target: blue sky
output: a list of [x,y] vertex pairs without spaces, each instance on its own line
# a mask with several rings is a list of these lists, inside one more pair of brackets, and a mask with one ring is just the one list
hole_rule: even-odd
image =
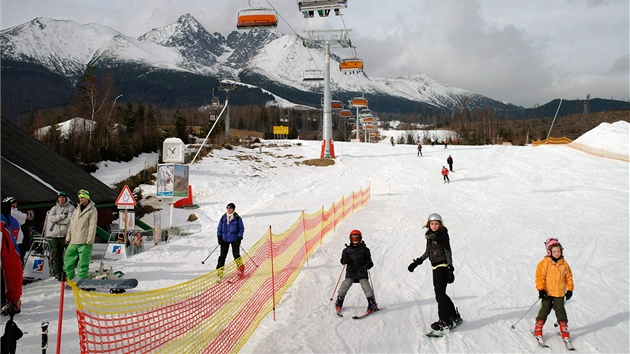
[[[399,0],[395,1],[351,0],[342,17],[303,19],[294,0],[250,0],[253,7],[274,7],[282,17],[278,31],[303,35],[305,30],[348,28],[359,57],[364,60],[366,73],[370,76],[388,78],[423,73],[445,84],[527,107],[545,103],[556,98],[571,99],[593,97],[629,100],[629,21],[630,5],[624,0],[514,0],[507,2],[499,0]],[[154,28],[169,24],[185,13],[190,13],[208,30],[226,35],[234,30],[238,11],[248,7],[247,0],[180,0],[126,1],[45,0],[1,0],[1,28],[5,29],[41,17],[70,20],[82,23],[97,23],[109,26],[127,35],[137,37]],[[341,57],[353,55],[349,50],[337,49]]]

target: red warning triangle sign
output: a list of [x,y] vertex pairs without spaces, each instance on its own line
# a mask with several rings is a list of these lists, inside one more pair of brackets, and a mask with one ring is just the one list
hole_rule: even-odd
[[125,207],[135,206],[137,203],[128,185],[125,185],[123,189],[117,199],[115,203],[118,206],[127,206]]

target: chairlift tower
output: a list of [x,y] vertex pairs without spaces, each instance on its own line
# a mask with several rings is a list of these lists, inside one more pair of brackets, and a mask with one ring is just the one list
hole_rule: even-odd
[[225,84],[222,82],[220,82],[220,86],[216,89],[221,90],[226,92],[226,100],[227,108],[226,106],[225,128],[225,142],[228,143],[230,142],[230,120],[229,97],[229,92],[232,90],[236,90],[237,86],[233,84]]
[[323,46],[325,50],[324,67],[324,89],[323,112],[323,125],[322,129],[323,141],[323,148],[320,158],[334,158],[334,152],[332,136],[332,119],[330,67],[330,46],[339,46],[344,48],[351,47],[348,28],[342,30],[317,30],[305,31],[308,37],[304,41],[304,47],[313,48],[319,45]]

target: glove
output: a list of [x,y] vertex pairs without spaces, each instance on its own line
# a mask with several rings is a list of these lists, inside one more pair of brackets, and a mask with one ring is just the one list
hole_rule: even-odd
[[414,260],[408,267],[409,272],[413,272],[417,266],[421,265],[423,261],[419,258],[415,259]]
[[341,258],[341,264],[345,264],[344,265],[348,264],[348,259],[346,258]]
[[539,293],[539,299],[544,299],[548,296],[547,295],[545,290],[540,290],[538,291]]
[[448,267],[448,271],[447,282],[448,284],[452,284],[454,282],[455,278],[454,273],[454,269],[452,265],[449,265]]
[[221,236],[217,236],[218,244],[221,245],[222,245],[223,241],[222,242],[222,238]]
[[568,300],[572,297],[573,293],[572,291],[568,290],[565,295],[565,299]]

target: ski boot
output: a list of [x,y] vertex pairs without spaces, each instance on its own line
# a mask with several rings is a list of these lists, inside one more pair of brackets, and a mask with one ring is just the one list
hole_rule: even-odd
[[451,317],[451,323],[450,328],[453,328],[457,326],[463,322],[463,321],[459,313],[457,307],[455,310],[455,315]]
[[533,331],[535,338],[536,336],[538,338],[543,336],[542,330],[545,323],[545,320],[537,320],[535,326],[534,333]]
[[374,296],[372,296],[367,298],[368,304],[367,311],[366,309],[366,314],[368,314],[374,312],[381,310],[380,309],[377,304]]
[[435,321],[437,322],[432,323],[430,327],[435,331],[443,331],[449,328],[447,323],[446,322],[442,320]]
[[243,279],[245,276],[245,267],[242,265],[238,267],[238,275],[239,279]]
[[346,297],[338,296],[336,302],[335,301],[335,306],[336,314],[341,317],[343,317],[342,313],[341,312],[344,299]]
[[568,329],[568,325],[566,321],[559,321],[558,326],[559,324],[560,335],[561,335],[563,339],[569,339],[570,337],[570,335]]

